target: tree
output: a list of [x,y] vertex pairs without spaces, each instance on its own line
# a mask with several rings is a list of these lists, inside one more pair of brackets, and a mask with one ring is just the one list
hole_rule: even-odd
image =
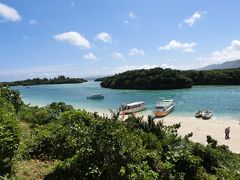
[[12,90],[8,87],[1,87],[0,90],[0,97],[4,98],[5,100],[6,98],[6,101],[11,103],[14,107],[16,112],[19,112],[20,109],[23,104],[24,104],[20,96],[20,95],[19,91],[15,90]]

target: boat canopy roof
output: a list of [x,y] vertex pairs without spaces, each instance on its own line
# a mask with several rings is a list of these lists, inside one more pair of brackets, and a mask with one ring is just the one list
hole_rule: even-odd
[[145,104],[145,102],[141,101],[137,102],[135,102],[127,104],[123,104],[122,106],[133,106],[143,104]]

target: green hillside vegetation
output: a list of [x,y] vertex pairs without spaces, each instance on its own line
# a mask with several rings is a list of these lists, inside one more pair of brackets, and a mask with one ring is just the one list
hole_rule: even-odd
[[24,80],[20,81],[6,82],[1,82],[0,85],[18,86],[19,85],[28,86],[33,85],[50,84],[65,84],[76,83],[80,83],[87,82],[87,80],[80,78],[71,78],[63,76],[58,76],[58,77],[50,79],[44,78],[43,79],[37,78]]
[[189,78],[193,81],[194,85],[240,85],[240,68],[236,69],[221,69],[215,70],[197,71],[186,71],[184,72],[185,76]]
[[102,81],[101,84],[102,87],[116,89],[140,89],[144,90],[169,89],[173,89],[190,88],[194,85],[240,85],[240,69],[228,69],[220,70],[198,71],[185,71],[157,68],[148,70],[144,69],[139,70],[127,71],[123,73],[117,74],[116,75],[97,79],[97,81]]
[[101,77],[94,80],[95,81],[102,81],[108,78],[109,77]]
[[120,121],[116,112],[113,117],[102,117],[95,113],[90,113],[83,110],[78,110],[62,102],[57,103],[53,103],[44,107],[32,107],[23,103],[18,92],[14,91],[7,87],[1,87],[0,93],[0,178],[25,179],[61,179],[172,179],[239,179],[240,175],[240,155],[230,152],[227,146],[218,146],[217,141],[208,136],[206,139],[209,145],[205,146],[198,143],[194,143],[189,140],[191,133],[184,137],[179,136],[177,132],[181,125],[166,126],[160,121],[157,125],[150,117],[146,123],[140,118],[132,116],[125,121]]
[[185,76],[184,76],[183,72],[178,70],[166,69],[159,68],[156,68],[148,70],[145,69],[129,71],[105,78],[103,80],[101,83],[102,88],[103,87],[115,89],[153,89],[151,90],[158,89],[175,89],[188,88],[192,87],[193,82],[191,82],[193,81]]

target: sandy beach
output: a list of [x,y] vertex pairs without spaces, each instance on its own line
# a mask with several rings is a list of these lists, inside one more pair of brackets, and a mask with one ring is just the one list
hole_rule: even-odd
[[[170,125],[178,123],[182,124],[178,131],[179,135],[183,136],[187,134],[193,132],[193,136],[189,139],[194,142],[198,142],[205,145],[207,144],[206,137],[208,135],[209,135],[213,138],[218,141],[218,145],[227,145],[232,152],[236,153],[240,153],[240,121],[229,118],[217,117],[213,117],[209,120],[204,120],[200,118],[198,118],[187,116],[174,116],[170,114],[170,115],[167,116],[163,118],[158,118],[153,121],[157,122],[163,120],[165,125]],[[230,127],[230,139],[226,140],[225,137],[225,129],[226,127]],[[96,111],[101,115],[106,115],[110,116],[110,112],[108,111],[104,111],[100,110],[102,111]],[[147,115],[144,115],[143,119],[147,121]],[[136,113],[136,116],[143,117],[137,113]],[[127,118],[127,116],[124,117]]]
[[[239,121],[233,120],[226,120],[218,118],[219,119],[202,120],[201,118],[199,119],[192,117],[176,117],[171,116],[167,117],[164,117],[164,124],[167,125],[171,125],[177,123],[181,123],[181,127],[178,131],[179,135],[183,136],[191,132],[193,133],[193,136],[189,139],[194,142],[198,142],[202,144],[207,144],[206,140],[206,136],[209,135],[213,138],[217,140],[219,145],[227,145],[231,151],[236,153],[240,153],[240,126]],[[226,127],[230,127],[230,139],[226,140],[225,139],[225,132],[224,132]]]

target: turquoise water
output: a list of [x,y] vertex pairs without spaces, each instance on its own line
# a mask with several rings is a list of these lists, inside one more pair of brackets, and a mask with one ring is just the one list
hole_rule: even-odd
[[[23,97],[24,103],[30,103],[33,105],[45,105],[53,102],[62,101],[72,105],[77,108],[84,108],[87,110],[99,110],[107,112],[110,109],[117,109],[120,104],[133,102],[136,101],[145,101],[147,109],[141,113],[144,114],[150,114],[154,108],[155,105],[160,98],[174,99],[176,103],[175,111],[171,115],[193,116],[195,111],[201,109],[209,109],[213,111],[215,117],[230,117],[239,120],[240,116],[240,86],[195,86],[191,89],[171,90],[116,90],[101,88],[99,82],[89,81],[90,82],[79,84],[46,85],[31,86],[28,88],[22,86],[14,87],[14,89],[18,89]],[[86,97],[93,93],[101,93],[106,97],[102,100],[94,100],[86,99]]]

